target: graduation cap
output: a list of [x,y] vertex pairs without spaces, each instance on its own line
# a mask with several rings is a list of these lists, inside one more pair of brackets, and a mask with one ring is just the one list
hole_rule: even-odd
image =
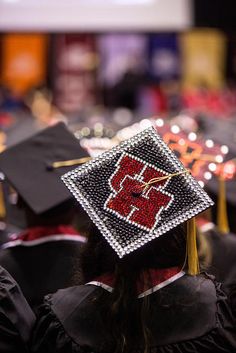
[[[152,240],[158,238],[182,223],[189,220],[212,205],[212,201],[198,183],[190,174],[152,127],[139,133],[133,137],[78,168],[64,175],[62,179],[72,193],[85,209],[93,221],[120,258],[132,252]],[[191,272],[196,274],[196,242],[190,237],[189,258],[195,261],[195,267]]]
[[71,195],[68,190],[60,180],[60,176],[73,168],[71,165],[78,164],[84,161],[88,155],[86,151],[81,147],[79,142],[71,132],[66,127],[64,123],[59,123],[40,132],[24,141],[17,144],[7,149],[0,154],[0,170],[5,176],[9,182],[26,203],[36,214],[40,214],[49,210],[70,199]]

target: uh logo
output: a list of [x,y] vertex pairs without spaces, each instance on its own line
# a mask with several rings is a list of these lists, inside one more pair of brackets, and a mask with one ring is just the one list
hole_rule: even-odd
[[143,185],[152,179],[168,175],[166,172],[138,158],[128,154],[123,154],[118,161],[116,170],[109,179],[109,185],[111,189],[111,193],[105,203],[104,208],[118,217],[133,225],[135,225],[141,229],[149,231],[153,230],[161,218],[161,213],[170,206],[175,196],[164,190],[169,182],[169,178],[148,186],[148,188],[144,188]]

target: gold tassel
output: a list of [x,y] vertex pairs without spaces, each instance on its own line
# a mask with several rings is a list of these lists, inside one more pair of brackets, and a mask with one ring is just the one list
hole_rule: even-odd
[[212,210],[213,209],[209,208],[208,209],[203,212],[202,211],[201,217],[204,217],[202,218],[209,222],[213,222],[212,218],[213,220],[212,214]]
[[225,181],[223,177],[221,175],[219,178],[219,191],[218,196],[217,215],[217,227],[219,231],[223,234],[225,234],[229,233],[229,228],[227,212],[226,197],[225,185]]
[[187,221],[187,248],[188,268],[188,273],[193,276],[199,274],[200,270],[199,269],[199,264],[197,247],[196,236],[196,230],[195,217],[193,217],[193,218]]
[[4,202],[4,198],[2,186],[0,183],[0,219],[4,219],[6,215],[6,211]]
[[71,166],[72,166],[85,163],[91,160],[93,158],[89,157],[84,157],[82,158],[70,160],[62,161],[53,162],[51,166],[54,169],[62,167]]

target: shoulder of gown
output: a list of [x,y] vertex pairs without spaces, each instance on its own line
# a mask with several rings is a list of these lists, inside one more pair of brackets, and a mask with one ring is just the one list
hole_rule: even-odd
[[[197,277],[185,276],[179,279],[172,284],[150,295],[155,304],[160,304],[160,295],[163,301],[163,306],[166,310],[166,297],[170,298],[171,305],[181,297],[190,298],[190,300],[181,304],[182,310],[180,315],[187,315],[187,319],[178,316],[170,323],[162,317],[158,317],[158,323],[155,329],[158,337],[157,342],[152,342],[151,353],[157,353],[216,352],[229,353],[236,352],[236,322],[233,316],[226,296],[222,290],[220,284],[214,282],[210,276],[204,274]],[[61,290],[45,299],[45,303],[41,308],[40,315],[33,336],[31,351],[35,353],[52,352],[64,353],[71,352],[76,353],[101,352],[104,345],[103,339],[109,331],[109,323],[106,329],[104,321],[99,312],[99,308],[93,305],[104,290],[92,285],[84,285]],[[165,339],[161,341],[163,334],[159,332],[164,324],[169,325],[169,331],[164,330]],[[195,309],[188,314],[190,302]],[[179,337],[175,332],[173,338],[171,331],[180,331]],[[196,300],[201,302],[197,307],[193,304]],[[186,324],[193,326],[193,330],[187,329]],[[195,331],[194,322],[197,328]],[[203,315],[203,320],[199,317]]]
[[5,353],[9,352],[27,352],[27,347],[35,321],[35,316],[16,282],[6,270],[0,266],[0,351]]

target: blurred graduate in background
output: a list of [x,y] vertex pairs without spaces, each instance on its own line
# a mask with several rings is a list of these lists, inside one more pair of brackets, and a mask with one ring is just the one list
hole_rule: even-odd
[[[206,186],[209,193],[215,202],[210,219],[200,228],[202,235],[199,239],[200,241],[200,246],[204,244],[206,245],[204,253],[207,267],[209,272],[215,275],[216,279],[224,284],[225,290],[229,293],[236,288],[236,260],[235,256],[236,252],[235,217],[235,189],[236,183],[235,179],[236,175],[236,168],[235,159],[231,159],[226,162],[218,165],[215,175],[213,177]],[[201,243],[201,239],[205,239],[203,243]]]
[[72,168],[68,163],[68,159],[77,159],[87,157],[86,151],[81,148],[78,140],[69,132],[63,122],[42,131],[30,138],[4,151],[0,156],[0,170],[5,176],[6,180],[16,192],[18,196],[17,207],[21,209],[25,217],[26,229],[15,236],[12,236],[10,241],[2,245],[0,252],[0,264],[6,268],[19,284],[24,294],[32,307],[36,309],[43,299],[44,295],[71,285],[78,275],[76,266],[80,252],[81,244],[85,242],[85,237],[79,234],[74,225],[79,225],[79,218],[83,219],[84,225],[84,213],[75,203],[67,189],[60,180],[61,175]]
[[33,327],[35,322],[35,316],[18,285],[6,270],[0,266],[0,351],[6,353],[25,353],[29,352],[29,345],[28,345]]

